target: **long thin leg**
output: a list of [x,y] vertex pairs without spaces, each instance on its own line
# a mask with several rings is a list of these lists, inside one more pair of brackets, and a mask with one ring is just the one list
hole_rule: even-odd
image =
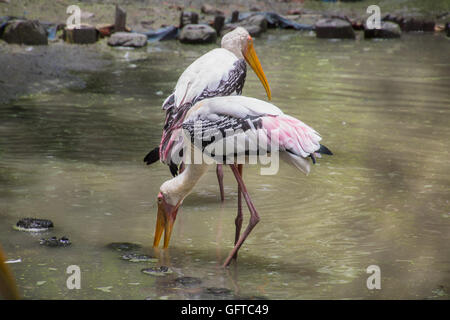
[[230,166],[240,187],[241,187],[241,191],[245,199],[250,212],[250,220],[248,225],[246,229],[239,239],[232,251],[230,253],[223,265],[225,267],[229,265],[233,257],[238,251],[245,240],[257,223],[259,222],[260,218],[252,202],[237,168],[235,164],[230,165]]
[[224,202],[224,194],[223,177],[223,168],[222,164],[217,164],[216,172],[218,180],[219,186],[220,191],[221,201]]
[[[242,208],[242,196],[241,187],[238,183],[238,208],[237,215],[235,221],[236,230],[235,233],[235,240],[234,244],[236,245],[239,239],[242,226],[243,217]],[[243,179],[243,166],[242,164],[238,164],[237,169],[238,167],[239,174],[242,179]],[[237,251],[236,253],[233,257],[233,259],[237,259]]]

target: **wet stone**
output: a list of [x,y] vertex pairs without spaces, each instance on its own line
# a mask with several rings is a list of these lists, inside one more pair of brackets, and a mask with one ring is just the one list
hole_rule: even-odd
[[40,244],[48,247],[66,247],[71,245],[71,243],[67,237],[64,236],[59,239],[56,237],[52,237],[48,239],[42,239],[40,240]]
[[111,243],[107,245],[108,248],[113,250],[121,252],[126,251],[131,251],[139,249],[142,247],[141,245],[132,243],[124,242],[118,242],[116,243]]
[[134,263],[141,262],[157,262],[158,260],[157,258],[142,254],[138,253],[130,253],[122,256],[121,259],[131,262],[136,262]]
[[53,228],[53,223],[51,220],[43,219],[29,218],[25,218],[20,220],[12,227],[15,229],[20,231],[35,232],[41,232],[46,231],[50,228]]
[[232,291],[230,289],[224,288],[213,287],[209,287],[204,289],[204,293],[213,295],[218,296],[228,296],[232,295]]
[[185,276],[187,277],[181,277],[177,278],[174,280],[177,285],[184,287],[194,287],[199,286],[202,282],[202,280],[198,278]]
[[153,267],[142,269],[141,272],[142,272],[149,275],[156,276],[164,276],[173,273],[173,272],[169,267],[165,266],[162,266],[158,267]]
[[333,39],[331,38],[338,39],[355,39],[355,34],[353,30],[352,25],[347,21],[339,19],[330,19],[322,19],[316,22],[315,26],[316,30],[316,37],[318,38]]

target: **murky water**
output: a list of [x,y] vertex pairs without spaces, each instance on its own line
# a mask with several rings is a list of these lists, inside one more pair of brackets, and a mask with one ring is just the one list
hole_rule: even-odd
[[[448,58],[450,43],[443,35],[409,34],[392,41],[320,41],[306,34],[283,31],[272,31],[254,42],[272,89],[274,103],[287,113],[301,119],[321,133],[324,142],[336,155],[321,159],[308,177],[283,163],[277,176],[260,176],[258,167],[245,167],[245,180],[261,220],[240,251],[237,264],[224,271],[221,266],[233,244],[237,194],[235,181],[229,169],[225,171],[226,201],[221,205],[213,167],[185,201],[178,215],[170,248],[161,258],[160,263],[172,267],[174,274],[155,278],[139,271],[152,263],[131,263],[120,259],[121,254],[105,247],[112,242],[134,242],[143,245],[142,253],[151,254],[156,211],[156,196],[160,186],[169,176],[169,171],[161,164],[145,167],[142,158],[159,140],[163,117],[160,105],[170,92],[182,70],[194,59],[214,46],[184,46],[171,41],[132,52],[105,71],[82,75],[86,81],[86,88],[68,90],[21,99],[0,107],[0,240],[10,259],[22,259],[20,263],[10,264],[25,298],[80,299],[163,299],[253,297],[273,299],[362,298],[450,298],[450,205],[449,146],[450,136],[450,64]],[[20,218],[29,216],[52,219],[55,229],[43,236],[14,231],[11,226]],[[40,237],[69,236],[73,244],[66,248],[47,248],[39,245]],[[254,74],[250,71],[243,94],[265,99],[265,92]],[[366,267],[377,264],[381,269],[381,290],[368,290]],[[68,290],[66,267],[77,264],[81,270],[81,290]],[[174,283],[174,279],[181,276],[199,277],[203,282],[198,286],[185,288]],[[215,295],[204,290],[209,287],[229,288],[229,295]]]

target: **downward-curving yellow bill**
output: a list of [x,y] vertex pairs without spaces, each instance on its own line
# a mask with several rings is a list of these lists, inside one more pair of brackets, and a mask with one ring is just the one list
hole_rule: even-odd
[[247,49],[244,54],[245,59],[254,71],[260,80],[264,87],[266,91],[269,100],[271,100],[271,93],[270,88],[268,82],[256,53],[253,46],[253,42],[249,42]]

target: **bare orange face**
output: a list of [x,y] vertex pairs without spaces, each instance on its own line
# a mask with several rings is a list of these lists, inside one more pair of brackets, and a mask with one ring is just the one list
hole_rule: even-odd
[[173,227],[177,215],[179,204],[175,206],[168,204],[165,200],[163,194],[159,193],[157,198],[158,204],[157,220],[155,229],[154,242],[153,247],[158,247],[163,233],[164,231],[164,244],[163,248],[166,249],[169,245],[170,240]]

